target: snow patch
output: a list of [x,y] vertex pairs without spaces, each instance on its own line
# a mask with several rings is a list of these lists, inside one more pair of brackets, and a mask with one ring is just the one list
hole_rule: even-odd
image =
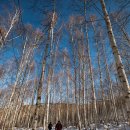
[[[112,124],[113,123],[102,124],[98,124],[96,129],[95,126],[96,128],[95,124],[90,124],[90,128],[89,126],[87,129],[86,128],[82,128],[82,130],[92,130],[92,129],[97,130],[130,130],[130,125],[129,127],[128,123],[124,122],[126,123],[121,123],[118,125],[114,123]],[[63,128],[63,130],[77,130],[79,129],[74,126],[70,126],[67,128]],[[30,128],[31,129],[23,128],[18,128],[14,127],[13,130],[33,130]],[[39,127],[39,128],[36,129],[38,130],[44,130],[43,127]],[[55,130],[54,126],[52,129],[53,130]]]

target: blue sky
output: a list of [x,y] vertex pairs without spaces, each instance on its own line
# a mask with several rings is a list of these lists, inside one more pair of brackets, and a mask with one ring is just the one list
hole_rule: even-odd
[[[33,28],[41,28],[42,30],[42,26],[41,24],[44,17],[43,13],[42,15],[42,10],[39,10],[36,5],[36,7],[34,8],[32,8],[33,5],[32,0],[19,0],[20,4],[20,7],[22,11],[22,20],[24,24],[31,24],[35,27]],[[68,22],[70,16],[77,13],[76,11],[73,6],[73,0],[56,0],[56,12],[58,12],[59,17],[58,21],[57,26],[60,26],[62,23],[63,21],[64,23]],[[63,31],[63,35],[62,39],[60,43],[60,50],[67,48],[70,53],[71,53],[71,49],[69,41],[69,38],[66,31]],[[98,66],[97,65],[95,62],[96,57],[96,53],[94,47],[94,43],[93,34],[90,29],[89,33],[90,43],[90,48],[91,52],[92,62],[94,66]],[[10,8],[11,1],[14,1],[17,6],[19,7],[18,0],[0,0],[0,12],[3,12],[2,7],[5,6],[9,8]],[[105,0],[109,14],[112,10],[116,10],[118,6],[113,3],[113,0]],[[92,8],[88,10],[88,16],[92,14],[95,14],[100,18],[98,19],[102,18],[100,13],[101,13],[100,3],[97,3],[97,7],[98,7],[100,11],[98,12],[94,9],[96,8]],[[48,2],[51,0],[38,0],[43,2],[38,5],[38,7],[43,8],[43,6],[45,10],[46,5],[50,3]],[[14,56],[13,50],[11,47],[6,54],[5,52],[5,56],[8,59],[13,56]],[[109,52],[111,51],[110,47],[107,48]],[[79,11],[78,14],[83,13],[83,11]],[[81,6],[77,6],[78,10],[80,7]],[[103,24],[105,28],[105,26],[104,22],[101,23]],[[108,47],[109,46],[108,44],[108,40],[107,43]],[[39,60],[41,60],[40,58],[38,57]],[[110,56],[110,60],[112,60],[111,58]],[[15,52],[16,54],[18,53],[16,52]],[[50,6],[49,9],[51,8]],[[90,6],[89,4],[88,6]]]
[[[1,0],[0,2],[2,7],[3,6],[7,6],[5,7],[10,8],[11,2],[12,1],[16,4],[16,6],[20,7],[22,12],[22,22],[25,24],[32,24],[35,28],[39,28],[42,29],[42,25],[41,24],[44,17],[43,13],[41,12],[46,9],[45,8],[49,9],[47,8],[51,9],[51,7],[47,7],[47,5],[50,5],[50,1],[52,0],[36,0],[37,3],[33,3],[32,1],[34,0]],[[58,21],[57,26],[59,26],[63,23],[65,23],[69,21],[69,17],[73,14],[81,14],[84,12],[80,10],[84,7],[83,6],[79,6],[77,3],[76,6],[77,9],[76,9],[72,6],[76,3],[72,3],[75,1],[65,0],[56,0],[56,12],[58,12],[59,17]],[[70,45],[69,41],[69,38],[66,31],[63,31],[63,35],[62,40],[60,43],[60,50],[67,48],[70,53],[71,51]],[[90,44],[91,54],[92,58],[95,58],[95,50],[93,46],[94,45],[93,42],[94,42],[93,37],[93,32],[92,34],[90,29],[89,36]],[[95,14],[99,16],[100,18],[100,14],[93,8],[92,8],[88,10],[88,16],[90,16],[90,14]],[[5,54],[7,57],[11,56],[12,49],[10,53],[9,52]],[[109,11],[112,7],[112,3],[111,5],[109,1]],[[97,4],[98,8],[100,8],[100,4],[99,3]],[[90,7],[91,5],[92,4],[88,5]],[[34,6],[35,4],[35,8]],[[13,56],[13,53],[12,54]],[[93,60],[92,61],[93,63]]]

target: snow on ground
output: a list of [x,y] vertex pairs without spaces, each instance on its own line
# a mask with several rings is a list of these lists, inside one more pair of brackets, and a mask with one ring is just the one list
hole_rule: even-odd
[[[82,128],[82,130],[130,130],[130,126],[125,126],[127,125],[123,126],[125,125],[113,126],[109,126],[109,127],[106,125],[103,126],[102,124],[101,126],[95,129],[87,128],[89,129]],[[71,127],[65,128],[62,129],[64,130],[78,130],[78,128],[70,126]],[[30,128],[31,129],[21,128],[15,128],[12,130],[33,130]],[[36,129],[38,130],[45,130],[41,127],[40,127],[38,128]],[[56,130],[54,128],[51,130]]]
[[[81,129],[83,130],[130,130],[130,125],[129,127],[127,123],[123,123],[118,125],[107,123],[106,125],[100,124],[99,123],[96,129],[94,129],[95,127],[95,125],[94,124],[90,124],[90,127],[86,129],[84,128]],[[69,126],[68,128],[63,128],[63,130],[77,130],[79,129],[73,126]],[[30,128],[31,129],[22,128],[18,128],[14,127],[13,130],[33,130]],[[37,128],[37,130],[44,130],[42,129],[44,128],[41,127]],[[55,130],[54,126],[52,130]]]

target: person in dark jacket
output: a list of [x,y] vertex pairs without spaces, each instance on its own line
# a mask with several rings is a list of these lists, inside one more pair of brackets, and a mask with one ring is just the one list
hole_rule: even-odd
[[62,125],[60,121],[59,120],[55,127],[55,130],[62,130]]
[[52,130],[52,124],[51,121],[48,125],[48,130]]

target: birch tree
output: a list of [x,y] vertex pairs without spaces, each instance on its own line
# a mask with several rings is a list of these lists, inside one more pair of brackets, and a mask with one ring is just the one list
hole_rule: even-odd
[[[125,72],[124,67],[122,63],[122,60],[119,52],[118,49],[115,38],[113,32],[112,26],[111,23],[106,7],[104,0],[100,0],[101,6],[102,6],[102,10],[104,15],[104,17],[106,24],[108,32],[109,40],[110,40],[110,44],[112,49],[116,64],[117,70],[118,75],[121,83],[124,89],[126,94],[125,97],[127,101],[127,105],[128,105],[130,101],[129,102],[130,98],[129,100],[130,96],[130,88],[128,80]],[[130,118],[129,120],[130,116],[129,107],[128,108],[128,119],[130,122]]]

